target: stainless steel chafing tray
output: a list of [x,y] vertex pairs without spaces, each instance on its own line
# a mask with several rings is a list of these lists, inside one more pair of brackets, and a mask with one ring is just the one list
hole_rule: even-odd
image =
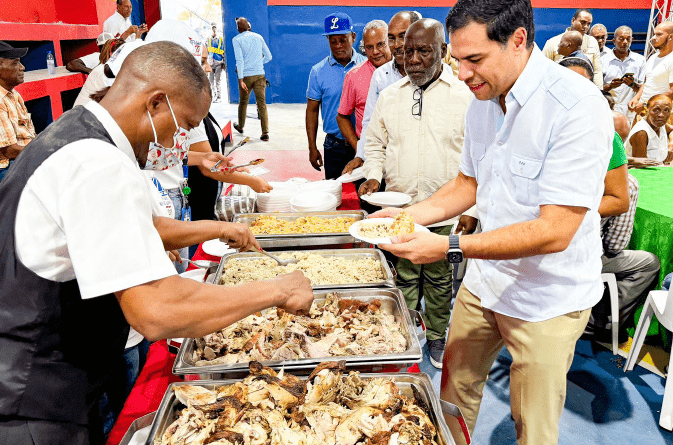
[[[407,349],[402,353],[379,355],[349,356],[339,356],[277,361],[266,361],[260,362],[265,366],[271,367],[277,370],[283,368],[297,375],[307,375],[320,363],[326,360],[345,360],[349,370],[373,371],[393,365],[403,368],[422,361],[423,355],[420,343],[425,337],[425,333],[418,334],[414,318],[407,309],[403,294],[397,289],[371,289],[314,291],[315,301],[322,301],[326,299],[326,293],[337,292],[341,298],[350,299],[355,299],[367,302],[377,299],[381,301],[381,310],[389,314],[393,314],[397,322],[401,324],[402,332],[407,342]],[[249,363],[196,365],[192,355],[197,345],[192,337],[184,340],[174,363],[173,373],[177,375],[195,374],[204,379],[218,379],[234,377],[242,377],[247,375]]]
[[[360,243],[347,232],[335,232],[333,233],[313,233],[291,234],[277,234],[271,235],[267,234],[255,235],[255,237],[263,248],[285,248],[328,245],[333,245],[355,243]],[[358,221],[367,218],[367,212],[363,210],[351,210],[347,211],[319,212],[266,213],[242,213],[238,214],[234,217],[233,222],[243,223],[250,226],[254,220],[263,215],[275,217],[282,220],[292,221],[300,217],[311,216],[330,219],[340,217],[347,217],[354,218]]]
[[[373,248],[355,248],[351,249],[322,249],[307,251],[277,251],[273,253],[276,255],[286,253],[301,252],[319,255],[325,257],[341,257],[349,259],[374,258],[380,262],[383,273],[383,280],[374,282],[361,283],[339,284],[312,285],[313,290],[336,289],[350,289],[374,287],[394,287],[395,283],[395,277],[391,267],[380,250]],[[253,252],[241,252],[237,253],[231,253],[222,257],[220,264],[216,272],[214,282],[219,284],[221,278],[225,271],[229,262],[233,260],[250,260],[265,259],[269,258],[261,253]]]
[[[444,412],[448,415],[454,415],[461,420],[460,411],[455,406],[440,400],[432,385],[431,379],[426,373],[406,374],[394,374],[381,373],[377,374],[361,374],[362,379],[383,377],[393,379],[403,395],[409,398],[413,399],[412,385],[414,385],[429,408],[429,416],[436,428],[437,434],[436,440],[441,445],[455,445],[455,441],[451,435],[442,414]],[[161,437],[170,424],[178,418],[181,409],[186,408],[176,398],[173,388],[182,385],[189,385],[200,386],[210,389],[215,389],[221,386],[235,383],[242,379],[231,379],[227,380],[184,382],[170,384],[163,398],[152,426],[146,445],[152,445],[156,439]]]

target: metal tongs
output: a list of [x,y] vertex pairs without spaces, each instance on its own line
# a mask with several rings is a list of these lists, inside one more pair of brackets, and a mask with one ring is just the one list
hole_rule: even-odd
[[278,263],[279,266],[286,266],[290,264],[297,263],[299,259],[293,258],[284,260],[277,257],[263,250],[261,250],[253,246],[252,249],[257,252],[261,253],[269,257]]
[[[252,139],[250,137],[246,137],[246,138],[238,142],[232,149],[232,150],[225,154],[226,157],[230,156],[234,151],[244,145]],[[215,164],[211,169],[211,172],[219,172],[218,168],[222,161],[223,160],[218,160]]]

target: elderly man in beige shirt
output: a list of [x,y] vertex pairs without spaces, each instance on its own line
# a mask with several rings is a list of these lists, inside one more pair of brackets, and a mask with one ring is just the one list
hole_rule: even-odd
[[[361,195],[377,191],[384,176],[386,181],[386,190],[407,193],[412,197],[411,204],[425,199],[458,175],[464,136],[464,122],[466,111],[473,96],[469,89],[453,75],[450,67],[442,62],[447,53],[443,26],[434,19],[421,19],[408,28],[405,39],[405,68],[407,76],[381,91],[367,131],[364,171],[366,181],[358,190]],[[397,285],[403,292],[408,306],[415,310],[421,294],[425,300],[424,318],[427,328],[428,346],[432,364],[440,369],[450,311],[452,269],[446,260],[420,266],[399,258]],[[430,230],[448,235],[456,221],[450,220],[439,224]],[[472,220],[476,226],[476,219],[463,216],[463,221]]]
[[[582,33],[582,40],[581,50],[589,59],[593,66],[594,74],[593,81],[599,88],[603,88],[603,79],[601,57],[601,52],[597,40],[592,36],[588,34],[590,28],[593,20],[592,13],[586,9],[578,9],[571,20],[571,26],[565,30],[568,31],[573,30]],[[556,62],[560,61],[564,57],[558,53],[559,44],[566,31],[550,39],[546,42],[542,51],[546,57]]]

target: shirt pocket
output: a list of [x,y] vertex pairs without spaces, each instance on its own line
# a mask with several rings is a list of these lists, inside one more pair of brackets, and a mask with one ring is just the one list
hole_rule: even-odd
[[510,160],[510,171],[512,175],[512,179],[514,186],[514,195],[517,202],[523,205],[530,206],[539,206],[538,192],[540,172],[543,164],[542,160],[534,159],[512,153]]
[[474,142],[471,144],[470,155],[475,178],[479,184],[480,181],[480,165],[485,156],[486,147],[486,143]]

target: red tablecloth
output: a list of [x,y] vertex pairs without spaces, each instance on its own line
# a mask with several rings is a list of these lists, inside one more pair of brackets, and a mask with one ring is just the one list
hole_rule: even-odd
[[[181,380],[172,374],[172,368],[176,355],[169,352],[166,341],[160,341],[151,345],[145,366],[140,374],[112,431],[107,441],[107,445],[118,445],[133,421],[142,416],[158,409],[160,402],[170,383]],[[356,210],[360,208],[356,191],[353,183],[348,183],[343,186],[342,204],[338,210]],[[206,254],[199,245],[193,260],[200,259],[219,261],[219,257]],[[418,365],[413,365],[406,372],[420,372]]]

